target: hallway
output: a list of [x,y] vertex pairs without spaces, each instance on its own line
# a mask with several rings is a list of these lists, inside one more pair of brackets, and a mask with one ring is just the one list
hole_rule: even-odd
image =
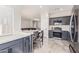
[[[69,43],[67,41],[63,40],[62,40],[59,38],[54,38],[47,40],[47,38],[44,42],[44,45],[40,48],[36,48],[34,51],[34,53],[70,53],[69,49],[68,45],[69,47]],[[45,38],[44,37],[44,39],[45,39]]]

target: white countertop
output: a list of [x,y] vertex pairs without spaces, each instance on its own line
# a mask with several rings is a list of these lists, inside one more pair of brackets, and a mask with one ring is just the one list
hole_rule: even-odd
[[33,33],[24,33],[20,32],[22,33],[11,34],[13,35],[0,36],[0,44],[1,44],[15,40],[23,37],[29,36]]

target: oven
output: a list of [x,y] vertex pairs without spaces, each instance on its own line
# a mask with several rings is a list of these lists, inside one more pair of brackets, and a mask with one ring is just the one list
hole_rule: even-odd
[[53,37],[63,38],[62,37],[62,32],[53,32]]
[[54,27],[53,32],[53,37],[63,38],[62,37],[62,28],[60,27]]

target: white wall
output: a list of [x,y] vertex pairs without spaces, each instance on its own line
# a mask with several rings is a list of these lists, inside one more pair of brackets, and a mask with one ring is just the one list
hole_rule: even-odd
[[[40,28],[40,21],[30,19],[26,19],[22,17],[21,20],[21,28]],[[34,20],[35,22],[33,25]],[[35,25],[35,26],[34,27],[34,25]]]
[[41,10],[41,30],[44,30],[44,37],[48,38],[48,31],[49,23],[49,19],[48,12],[45,10]]
[[2,25],[0,23],[0,35],[2,35]]
[[14,19],[13,23],[14,21],[13,25],[14,23],[13,27],[13,31],[14,33],[21,32],[21,16],[18,12],[17,14],[17,11],[18,10],[14,9]]
[[33,27],[33,24],[32,20],[28,19],[21,18],[21,28],[28,28]]

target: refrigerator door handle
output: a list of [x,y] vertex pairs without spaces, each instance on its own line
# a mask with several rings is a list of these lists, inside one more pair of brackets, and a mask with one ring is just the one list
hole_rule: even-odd
[[72,33],[71,29],[73,17],[74,13],[71,15],[70,22],[70,37],[72,42],[73,42]]
[[75,28],[74,38],[75,40],[77,28],[76,23],[76,19],[75,14],[74,16]]

